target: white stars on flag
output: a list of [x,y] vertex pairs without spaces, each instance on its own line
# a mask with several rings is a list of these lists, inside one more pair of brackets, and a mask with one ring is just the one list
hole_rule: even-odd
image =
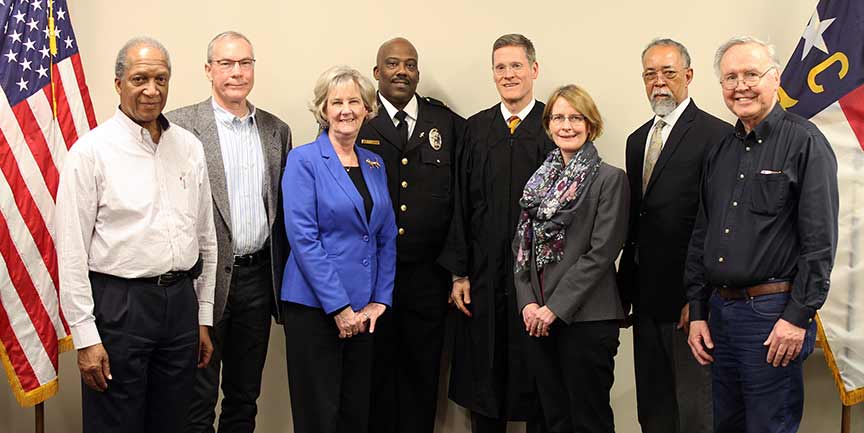
[[820,21],[818,10],[815,10],[808,23],[807,27],[802,36],[805,41],[801,60],[803,61],[814,46],[828,55],[828,50],[823,37],[823,34],[834,21],[837,18],[832,18]]

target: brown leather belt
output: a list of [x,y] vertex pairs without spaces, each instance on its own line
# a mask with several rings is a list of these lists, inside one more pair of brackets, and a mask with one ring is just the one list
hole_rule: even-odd
[[717,287],[717,292],[720,297],[726,300],[735,300],[751,298],[765,295],[781,293],[786,293],[791,291],[791,284],[787,281],[766,283],[744,288]]

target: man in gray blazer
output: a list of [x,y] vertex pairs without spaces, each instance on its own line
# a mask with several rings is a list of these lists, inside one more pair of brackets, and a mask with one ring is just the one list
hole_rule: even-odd
[[285,262],[289,249],[285,235],[282,214],[281,177],[291,145],[291,132],[287,124],[270,114],[253,106],[246,98],[254,85],[255,60],[251,42],[240,33],[229,31],[215,36],[208,46],[205,72],[212,85],[212,98],[168,113],[168,119],[194,133],[204,146],[211,186],[218,246],[218,259],[214,308],[214,329],[211,333],[215,350],[209,367],[198,371],[195,386],[196,397],[187,417],[186,432],[213,432],[221,365],[223,398],[218,430],[222,432],[253,432],[263,370],[268,344],[272,313],[279,320],[276,306]]

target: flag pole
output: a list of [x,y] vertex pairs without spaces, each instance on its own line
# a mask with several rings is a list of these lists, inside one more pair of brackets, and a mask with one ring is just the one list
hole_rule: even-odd
[[39,402],[35,407],[35,433],[44,433],[44,402]]
[[[49,50],[50,54],[49,59],[49,73],[51,85],[51,92],[52,98],[51,102],[53,118],[57,120],[57,110],[56,95],[53,70],[53,61],[54,57],[57,53],[57,49],[55,27],[53,12],[53,0],[48,0],[48,28]],[[44,433],[45,429],[45,420],[44,422],[45,413],[44,400],[35,405],[35,425],[34,427],[35,433]]]
[[57,46],[55,28],[55,23],[53,13],[53,0],[48,0],[48,14],[49,48],[50,52],[49,61],[49,70],[51,86],[51,91],[52,99],[51,104],[52,108],[53,118],[57,120],[57,106],[55,85],[53,71],[54,62],[53,64],[54,55],[55,57],[58,51]]

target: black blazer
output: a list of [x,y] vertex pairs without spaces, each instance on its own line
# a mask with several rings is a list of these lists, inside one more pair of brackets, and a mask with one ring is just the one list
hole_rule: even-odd
[[689,240],[695,221],[699,199],[699,187],[704,157],[712,147],[733,131],[731,125],[699,109],[692,99],[675,124],[661,152],[643,197],[641,185],[646,142],[653,123],[653,118],[644,124],[628,137],[626,148],[626,169],[630,185],[631,203],[627,241],[619,265],[618,279],[625,310],[632,303],[635,314],[646,314],[657,320],[671,322],[679,319],[681,309],[686,303],[683,274]]

